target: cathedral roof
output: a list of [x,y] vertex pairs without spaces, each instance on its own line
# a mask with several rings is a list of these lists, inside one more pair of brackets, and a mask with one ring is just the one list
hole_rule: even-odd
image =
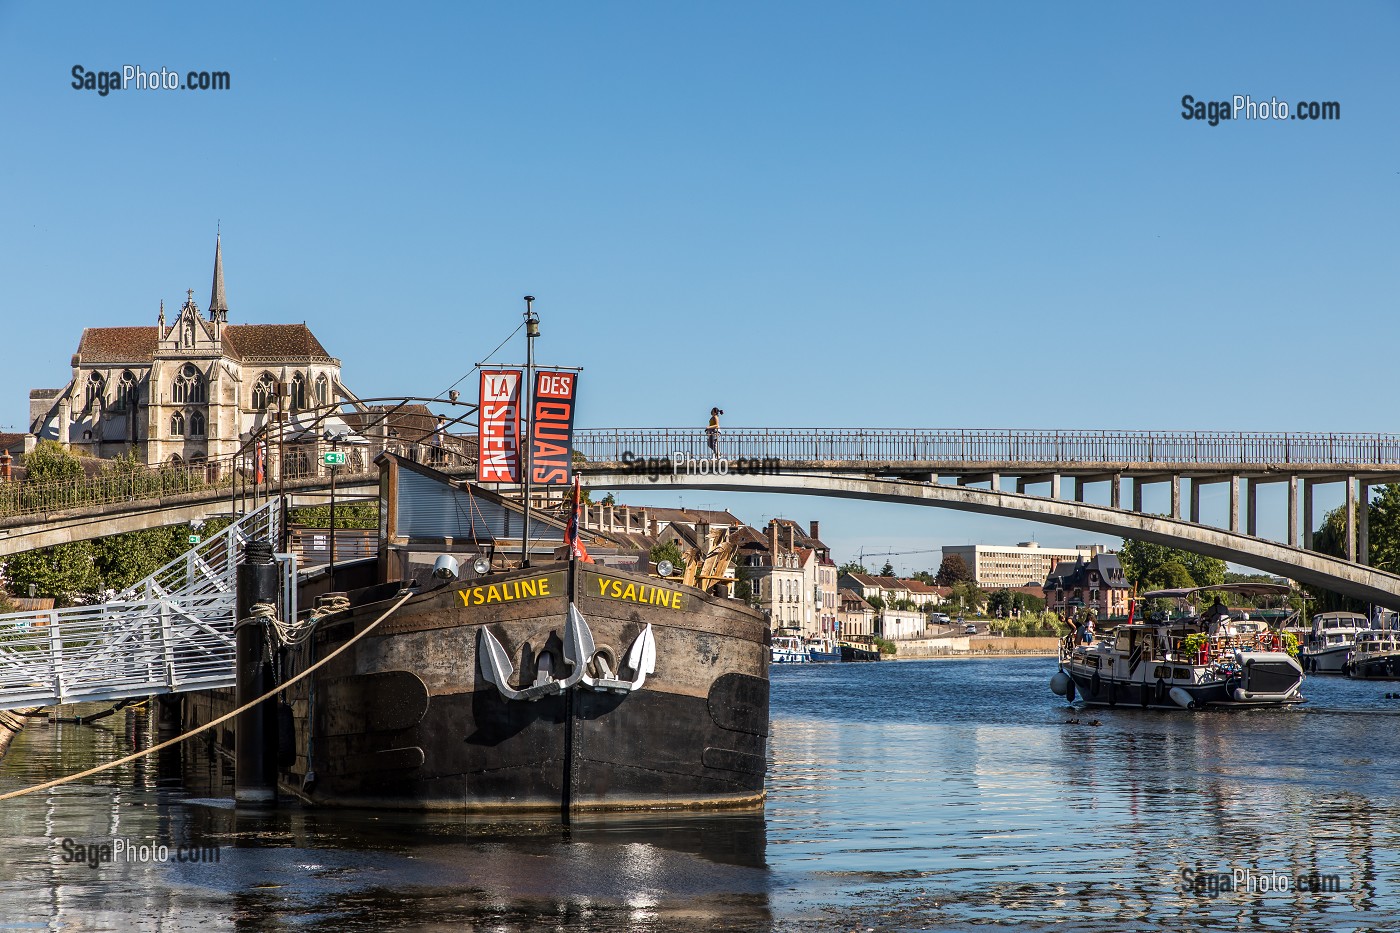
[[155,326],[130,326],[122,327],[84,328],[77,353],[84,364],[103,363],[149,363],[153,358],[159,337],[159,329]]
[[255,324],[227,325],[223,330],[224,341],[226,352],[232,346],[235,355],[247,360],[277,360],[298,361],[302,360],[331,361],[331,356],[305,324]]
[[[306,325],[302,324],[256,324],[228,325],[223,328],[223,349],[228,356],[250,361],[331,361],[330,355]],[[77,352],[83,365],[114,363],[149,363],[153,360],[160,336],[160,328],[151,326],[85,328]]]

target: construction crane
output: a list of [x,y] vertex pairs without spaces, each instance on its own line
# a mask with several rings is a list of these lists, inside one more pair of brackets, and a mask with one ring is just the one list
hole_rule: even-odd
[[864,566],[866,557],[882,556],[887,557],[926,553],[937,553],[941,552],[941,548],[920,549],[903,551],[867,552],[863,547],[858,553],[856,563]]

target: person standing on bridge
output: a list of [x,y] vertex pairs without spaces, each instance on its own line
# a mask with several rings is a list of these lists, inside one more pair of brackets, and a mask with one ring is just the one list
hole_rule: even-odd
[[711,411],[709,421],[705,432],[709,448],[713,458],[719,459],[719,439],[721,430],[719,417],[724,414],[723,410],[713,406]]

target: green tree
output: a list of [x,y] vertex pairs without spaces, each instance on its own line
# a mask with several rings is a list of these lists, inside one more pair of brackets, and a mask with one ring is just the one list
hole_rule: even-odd
[[685,569],[685,560],[679,544],[674,539],[658,544],[650,549],[649,557],[653,563],[658,563],[662,560],[669,560],[676,569],[676,573],[683,573]]
[[139,530],[97,539],[91,542],[93,561],[102,587],[121,591],[149,575],[188,549],[188,525]]
[[[377,503],[349,503],[336,505],[336,529],[378,529],[379,511]],[[289,510],[289,523],[315,528],[330,528],[330,510],[328,505],[305,507]]]
[[973,581],[973,576],[962,557],[956,553],[945,555],[935,578],[936,585],[950,587],[958,583]]
[[868,570],[861,563],[854,561],[848,561],[840,566],[838,570],[838,575],[853,574],[851,573],[864,575],[868,574]]
[[1393,573],[1400,573],[1400,484],[1386,484],[1376,488],[1376,494],[1370,503],[1368,516],[1369,528],[1368,538],[1370,563],[1373,567]]
[[921,570],[913,573],[911,579],[915,580],[929,586],[936,585],[935,575],[925,570]]
[[58,443],[50,440],[42,440],[29,452],[24,456],[23,464],[26,470],[26,483],[64,482],[85,479],[85,472],[80,458]]
[[1045,599],[1029,593],[1017,592],[1012,594],[1012,604],[1013,608],[1022,612],[1042,612],[1045,607]]
[[881,569],[879,576],[889,578],[891,578],[895,576],[893,565],[887,561],[886,562]]
[[1015,607],[1012,593],[1005,588],[989,593],[987,607],[989,613],[1005,617],[1010,616],[1011,610]]
[[969,581],[962,581],[951,585],[949,600],[968,612],[977,613],[987,604],[988,594]]
[[102,588],[102,581],[94,560],[91,542],[80,541],[14,554],[4,559],[4,573],[14,592],[27,595],[29,586],[34,585],[37,596],[54,598],[60,607],[91,601]]
[[1126,539],[1118,556],[1128,580],[1142,590],[1148,590],[1184,587],[1206,587],[1225,583],[1226,561],[1136,539]]

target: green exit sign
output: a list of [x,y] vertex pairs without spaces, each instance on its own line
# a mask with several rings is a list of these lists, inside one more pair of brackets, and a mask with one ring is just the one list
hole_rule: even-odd
[[200,543],[202,539],[200,535],[190,534],[188,537],[188,543],[191,545],[196,545]]
[[346,454],[342,452],[334,451],[323,452],[322,459],[325,466],[343,466],[346,462]]

